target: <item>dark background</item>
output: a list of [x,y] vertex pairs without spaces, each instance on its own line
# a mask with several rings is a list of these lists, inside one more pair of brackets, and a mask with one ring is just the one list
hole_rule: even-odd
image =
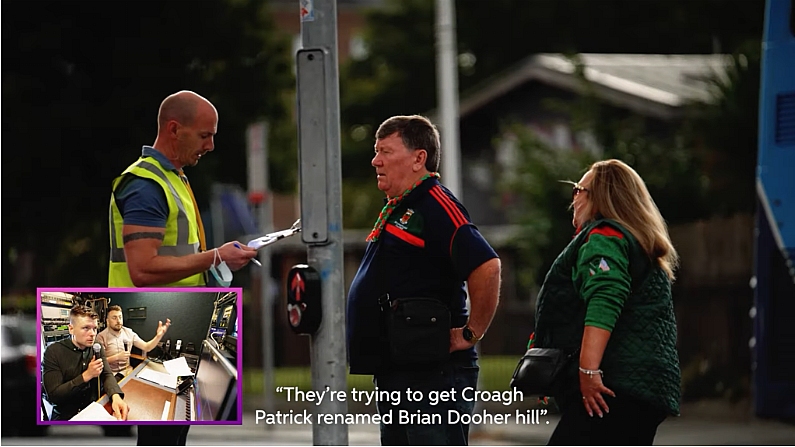
[[[297,24],[297,2],[240,0],[162,1],[76,1],[12,0],[3,2],[2,127],[3,160],[2,295],[30,294],[37,286],[105,286],[107,278],[108,246],[107,215],[111,181],[140,154],[141,146],[155,141],[157,108],[164,97],[183,88],[193,90],[213,101],[220,115],[215,151],[188,172],[201,209],[206,212],[214,181],[246,186],[245,127],[256,120],[270,121],[270,182],[274,192],[296,193],[295,85],[290,37],[279,20]],[[456,4],[459,53],[472,53],[478,62],[460,69],[459,82],[462,95],[526,57],[538,52],[645,53],[733,53],[749,45],[758,52],[763,24],[764,0],[559,0],[459,0]],[[339,0],[339,12],[363,2],[378,6],[364,11],[362,34],[370,56],[341,63],[340,75],[345,228],[365,228],[372,223],[371,213],[353,213],[361,194],[378,194],[371,180],[372,138],[352,139],[352,128],[364,128],[369,136],[384,118],[398,113],[424,113],[436,107],[433,0],[361,2]],[[758,87],[752,79],[747,90],[751,95],[726,109],[738,119],[703,127],[702,139],[712,139],[711,152],[694,161],[693,175],[705,175],[722,185],[697,209],[683,213],[689,219],[753,208],[753,180],[755,149],[742,144],[743,139],[726,134],[727,126],[755,122]],[[287,19],[272,13],[287,4],[293,9]],[[670,219],[681,213],[673,207],[661,211]],[[755,125],[747,131],[755,137]]]

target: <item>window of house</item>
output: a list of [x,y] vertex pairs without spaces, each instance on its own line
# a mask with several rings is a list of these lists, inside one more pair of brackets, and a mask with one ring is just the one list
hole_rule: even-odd
[[472,163],[467,166],[468,173],[468,177],[477,188],[483,190],[488,190],[491,188],[493,181],[493,176],[487,164],[485,163]]
[[566,149],[572,148],[572,139],[571,132],[568,126],[564,124],[556,124],[553,129],[553,137],[554,145],[559,148]]
[[369,51],[365,42],[361,35],[354,35],[349,42],[349,54],[351,59],[356,60],[363,60],[367,58],[369,54]]
[[516,136],[512,134],[506,134],[500,140],[496,148],[496,160],[502,174],[506,180],[511,181],[515,178],[519,161],[518,142]]
[[603,151],[596,138],[593,132],[589,130],[585,130],[577,132],[576,137],[577,144],[580,149],[585,150],[592,154],[594,157],[598,158],[603,155]]

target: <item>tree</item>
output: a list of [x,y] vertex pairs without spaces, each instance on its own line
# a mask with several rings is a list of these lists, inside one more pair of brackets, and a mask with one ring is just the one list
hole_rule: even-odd
[[512,242],[517,251],[520,268],[516,268],[521,290],[537,290],[552,262],[571,237],[573,232],[569,207],[571,200],[571,187],[561,183],[565,181],[576,182],[582,175],[586,167],[596,159],[588,151],[574,151],[553,147],[539,139],[532,130],[520,123],[506,123],[501,132],[502,138],[510,140],[516,151],[516,159],[512,169],[500,174],[499,190],[508,194],[509,201],[504,208],[511,211],[508,216],[512,222],[521,226],[521,231]]
[[112,6],[92,1],[5,1],[3,23],[6,40],[3,71],[3,142],[6,149],[4,176],[8,186],[3,198],[3,288],[7,290],[13,280],[9,254],[31,252],[38,254],[32,285],[105,285],[108,247],[107,213],[111,180],[139,155],[142,145],[154,142],[158,104],[169,94],[182,89],[195,90],[216,104],[220,117],[215,152],[188,172],[201,207],[209,200],[212,181],[245,184],[245,126],[258,119],[271,121],[271,178],[276,190],[293,190],[295,183],[295,132],[292,126],[288,93],[294,88],[289,40],[277,34],[265,4],[252,0],[228,0],[212,2],[132,1],[114,2]]
[[582,87],[576,101],[547,99],[545,106],[567,117],[572,133],[593,135],[596,144],[589,150],[553,147],[539,139],[532,130],[519,123],[509,123],[500,134],[513,141],[517,151],[517,160],[512,171],[501,175],[500,190],[509,194],[515,201],[508,208],[514,212],[508,217],[523,227],[515,242],[525,273],[520,279],[527,290],[538,288],[556,255],[570,240],[572,233],[569,189],[552,187],[557,181],[577,181],[591,163],[600,159],[617,158],[632,166],[642,177],[661,212],[669,223],[684,222],[707,215],[703,182],[696,152],[688,143],[682,121],[676,121],[664,124],[615,106],[610,105],[599,99],[594,92],[593,85],[584,75],[585,67],[578,55],[571,58],[576,68],[576,74]]
[[[675,0],[660,2],[617,0],[584,1],[580,0],[537,1],[493,0],[486,1],[460,0],[456,2],[459,61],[459,84],[462,97],[482,83],[534,53],[651,53],[674,54],[709,53],[722,47],[731,49],[750,38],[761,36],[764,11],[764,0]],[[368,220],[355,209],[362,209],[362,203],[377,203],[377,190],[373,192],[369,162],[372,153],[373,133],[382,120],[397,114],[426,113],[436,107],[434,0],[387,0],[385,6],[369,12],[363,37],[370,54],[361,60],[352,60],[341,68],[341,97],[343,178],[351,195],[344,197],[345,227],[371,226],[376,207]],[[624,139],[633,141],[624,151],[632,151],[647,145],[640,132],[634,136],[626,135]],[[659,151],[666,148],[651,145],[650,149]],[[633,128],[640,129],[644,123],[636,123]],[[359,184],[371,190],[360,191]]]
[[[750,41],[731,56],[731,64],[725,73],[714,73],[705,80],[712,89],[712,100],[707,103],[694,102],[688,106],[685,119],[672,123],[672,129],[657,132],[651,120],[603,103],[594,96],[579,64],[580,81],[583,85],[583,94],[575,103],[549,102],[548,106],[568,115],[573,131],[587,131],[593,134],[603,150],[600,159],[617,158],[627,162],[643,177],[652,196],[669,225],[712,216],[753,211],[760,70],[759,42]],[[563,207],[571,198],[549,186],[556,180],[576,180],[595,158],[588,154],[553,148],[542,142],[530,130],[510,122],[501,133],[516,141],[519,156],[514,175],[502,175],[501,190],[510,192],[516,201],[510,208],[517,211],[510,217],[524,228],[522,234],[515,242],[529,273],[522,280],[529,289],[539,285],[552,259],[571,236],[570,217]]]
[[761,61],[760,40],[751,40],[736,50],[731,56],[731,63],[724,74],[716,74],[708,79],[713,99],[709,104],[692,104],[695,113],[693,121],[687,123],[686,134],[697,149],[709,199],[705,206],[711,215],[729,215],[740,212],[749,213],[754,212],[756,193],[755,186],[758,146]]

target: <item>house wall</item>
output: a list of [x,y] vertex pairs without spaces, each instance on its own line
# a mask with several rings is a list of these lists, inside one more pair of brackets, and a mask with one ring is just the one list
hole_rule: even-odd
[[498,225],[508,222],[496,191],[496,183],[499,177],[499,169],[496,164],[495,138],[501,135],[501,128],[509,123],[516,122],[548,127],[551,123],[568,121],[563,115],[550,110],[541,104],[547,99],[553,98],[571,101],[576,97],[572,94],[537,83],[527,83],[508,94],[496,99],[461,119],[460,130],[463,202],[467,207],[473,222],[479,225]]
[[[463,200],[474,222],[479,225],[502,225],[509,222],[504,209],[510,201],[508,196],[497,194],[497,183],[501,174],[498,159],[499,143],[495,140],[502,136],[504,126],[514,123],[524,124],[534,130],[541,139],[553,146],[578,151],[588,150],[597,154],[601,152],[593,136],[584,140],[582,135],[576,135],[571,128],[571,117],[565,110],[559,110],[560,105],[574,105],[581,97],[573,92],[530,81],[521,85],[461,118],[460,130]],[[648,135],[663,138],[671,136],[677,123],[643,117]],[[637,115],[627,110],[601,103],[600,113],[605,116],[622,119]]]

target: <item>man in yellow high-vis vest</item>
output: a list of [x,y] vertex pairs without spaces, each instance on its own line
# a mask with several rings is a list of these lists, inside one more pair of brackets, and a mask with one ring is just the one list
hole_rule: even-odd
[[153,146],[144,146],[141,157],[114,180],[110,204],[110,248],[109,287],[202,286],[206,284],[204,274],[210,267],[224,262],[233,271],[243,268],[255,255],[257,251],[237,242],[230,242],[217,249],[206,251],[202,222],[189,184],[182,170],[183,166],[195,166],[201,157],[214,149],[213,138],[217,131],[218,113],[209,101],[193,92],[181,91],[166,98],[161,104],[158,116],[158,135]]
[[[218,115],[214,106],[207,100],[194,92],[181,91],[167,97],[161,104],[158,115],[158,133],[153,146],[144,146],[140,157],[113,181],[110,205],[110,246],[109,287],[199,287],[207,285],[206,274],[209,269],[226,266],[232,271],[242,268],[257,254],[256,250],[236,241],[229,242],[218,248],[206,250],[204,230],[198,208],[189,183],[182,169],[186,166],[195,166],[202,157],[214,149],[213,138],[217,131]],[[167,426],[142,425],[138,427],[138,445],[185,445],[189,425]]]

